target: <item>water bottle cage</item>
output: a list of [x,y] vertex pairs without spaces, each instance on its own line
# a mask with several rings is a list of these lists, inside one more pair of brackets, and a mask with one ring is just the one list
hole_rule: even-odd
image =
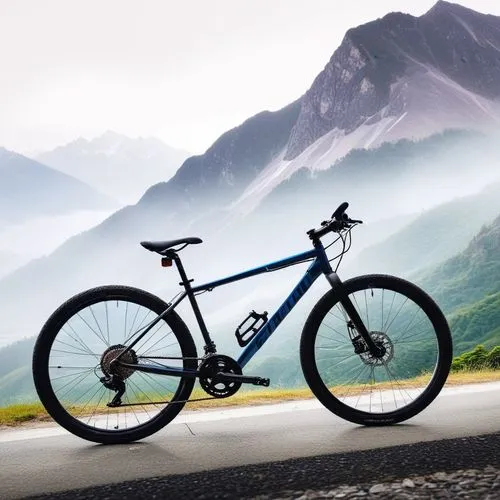
[[[247,318],[236,328],[235,335],[237,339],[240,346],[243,347],[247,345],[255,336],[268,321],[268,314],[266,310],[264,313],[260,314],[252,310]],[[250,325],[247,323],[251,321]]]

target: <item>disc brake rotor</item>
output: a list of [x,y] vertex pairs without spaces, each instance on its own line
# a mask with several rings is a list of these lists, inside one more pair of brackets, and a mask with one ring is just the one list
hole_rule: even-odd
[[373,356],[369,351],[364,352],[359,355],[363,362],[367,365],[376,366],[380,366],[385,365],[391,361],[393,357],[394,353],[394,347],[392,342],[386,334],[382,332],[370,332],[370,336],[378,348],[383,348],[384,352],[383,356],[378,357]]

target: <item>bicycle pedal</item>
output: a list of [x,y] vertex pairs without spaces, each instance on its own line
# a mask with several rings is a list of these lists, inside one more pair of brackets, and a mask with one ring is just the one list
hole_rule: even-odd
[[270,383],[270,379],[269,378],[265,378],[257,377],[257,380],[255,384],[254,385],[269,387]]

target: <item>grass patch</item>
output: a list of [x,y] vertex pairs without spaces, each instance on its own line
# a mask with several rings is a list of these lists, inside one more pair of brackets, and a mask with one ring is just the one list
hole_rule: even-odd
[[26,404],[17,404],[4,407],[0,407],[0,425],[6,425],[13,426],[28,422],[31,422],[41,420],[49,420],[50,418],[41,403],[28,403]]
[[[197,410],[215,408],[258,405],[313,398],[312,392],[307,388],[297,388],[295,389],[267,389],[247,391],[240,391],[230,398],[214,399],[189,403],[185,406],[185,410]],[[47,421],[51,420],[41,403],[31,403],[29,404],[18,404],[0,408],[0,426],[17,426],[28,423]],[[450,373],[446,385],[451,386],[500,381],[500,370],[483,370],[479,371],[463,371],[456,373]],[[427,381],[427,377],[419,377],[406,381],[399,386],[406,388],[418,387],[423,380]],[[202,389],[196,388],[190,396],[194,399],[208,397]],[[348,388],[350,396],[359,393],[364,388],[361,386]],[[376,384],[377,389],[391,388],[391,383]]]

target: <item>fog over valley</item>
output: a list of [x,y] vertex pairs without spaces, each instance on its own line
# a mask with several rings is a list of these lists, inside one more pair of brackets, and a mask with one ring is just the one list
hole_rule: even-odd
[[[152,137],[130,137],[109,130],[94,138],[80,138],[31,157],[0,149],[0,287],[0,405],[35,397],[28,370],[34,339],[49,316],[64,300],[88,288],[109,284],[131,285],[151,292],[168,301],[180,291],[177,269],[161,267],[160,256],[143,249],[138,242],[198,236],[204,240],[179,252],[189,277],[197,285],[311,249],[306,231],[320,225],[344,201],[349,202],[348,216],[365,222],[352,229],[352,245],[340,264],[339,275],[343,280],[364,273],[387,273],[411,279],[442,300],[446,314],[457,335],[457,355],[481,341],[490,348],[500,341],[489,312],[486,330],[475,331],[463,309],[485,312],[481,301],[494,299],[500,291],[499,245],[500,187],[500,19],[442,0],[418,16],[394,12],[349,30],[305,92],[278,109],[260,111],[221,133],[203,154],[194,155]],[[303,264],[215,289],[198,297],[200,306],[219,352],[236,357],[240,351],[233,332],[251,310],[274,312],[297,283],[309,264]],[[276,386],[304,386],[298,359],[298,341],[306,318],[315,302],[330,288],[322,276],[249,365],[247,372],[269,377]],[[202,340],[187,300],[177,308],[202,351]],[[463,267],[468,258],[478,275],[493,277],[478,284]],[[342,252],[341,241],[327,250],[331,259]],[[325,246],[334,240],[332,233],[323,239]]]

